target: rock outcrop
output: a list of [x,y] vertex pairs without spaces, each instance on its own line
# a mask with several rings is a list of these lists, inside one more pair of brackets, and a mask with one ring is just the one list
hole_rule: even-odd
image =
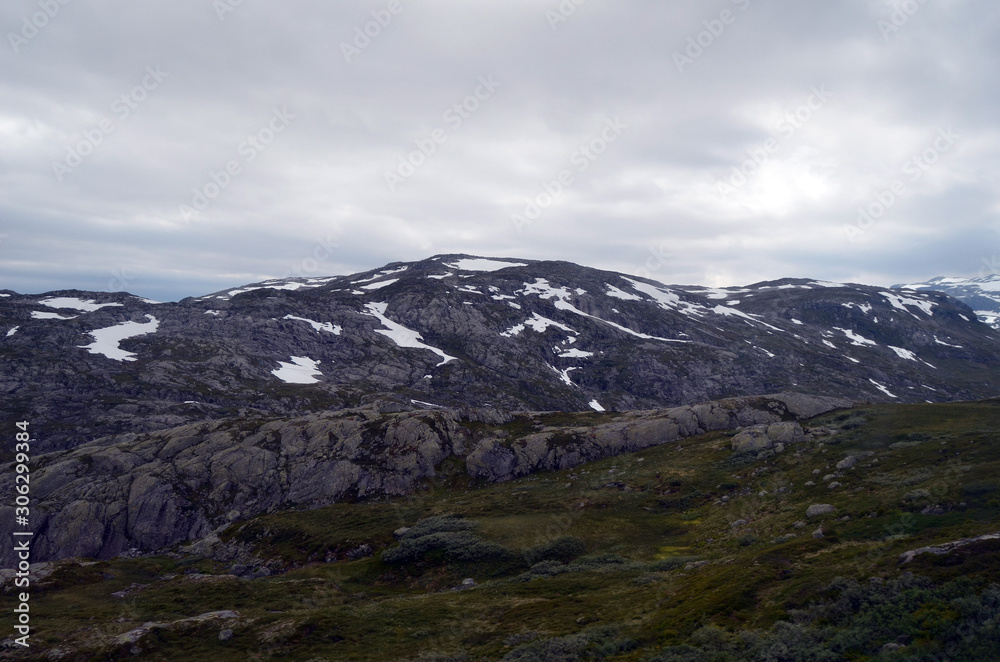
[[[52,560],[71,556],[108,558],[136,548],[145,552],[209,536],[230,522],[281,509],[318,507],[344,500],[409,494],[436,475],[449,457],[459,459],[470,477],[486,482],[504,481],[538,471],[561,469],[711,431],[759,425],[776,439],[795,440],[803,434],[796,415],[847,407],[851,402],[832,398],[806,398],[796,393],[727,400],[672,409],[609,415],[583,414],[579,425],[549,426],[545,414],[500,415],[495,412],[444,410],[383,413],[371,407],[279,420],[232,419],[191,424],[165,430],[100,439],[77,448],[36,457],[32,481],[33,521],[37,527],[33,545],[33,561]],[[0,494],[13,493],[12,470],[0,466]],[[0,550],[0,567],[13,565],[13,553],[8,539]],[[531,432],[515,437],[504,423],[516,420]],[[14,516],[9,507],[0,508],[0,519]]]

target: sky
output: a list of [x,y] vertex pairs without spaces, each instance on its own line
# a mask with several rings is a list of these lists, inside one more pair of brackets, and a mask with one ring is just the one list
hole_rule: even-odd
[[443,253],[565,260],[676,284],[736,285],[792,276],[883,285],[996,271],[1000,245],[1000,2],[964,0],[382,0],[335,3],[309,0],[155,0],[140,3],[70,0],[4,0],[0,10],[0,288],[31,294],[63,289],[130,292],[160,300],[175,300],[270,278],[348,274]]

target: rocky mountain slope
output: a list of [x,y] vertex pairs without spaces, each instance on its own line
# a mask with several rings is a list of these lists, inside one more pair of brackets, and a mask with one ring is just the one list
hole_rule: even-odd
[[[776,443],[803,441],[805,435],[794,421],[849,405],[849,401],[789,393],[629,414],[536,414],[502,415],[494,410],[466,412],[444,410],[383,414],[370,407],[285,419],[231,419],[198,423],[140,435],[130,434],[97,440],[70,450],[33,457],[32,486],[33,559],[40,561],[75,556],[109,558],[133,549],[148,553],[185,540],[202,538],[234,521],[282,510],[319,507],[338,502],[411,494],[442,473],[460,474],[475,484],[506,481],[536,472],[566,469],[582,463],[677,440],[708,431],[769,423],[745,449],[762,450]],[[0,494],[12,496],[0,506],[0,517],[13,522],[14,475],[7,465],[0,473]],[[0,540],[0,568],[17,564],[10,539]]]
[[39,451],[65,450],[106,436],[162,430],[205,420],[267,416],[295,417],[380,403],[382,410],[432,408],[516,410],[648,410],[732,397],[790,391],[868,401],[919,402],[990,397],[1000,392],[1000,333],[978,320],[970,307],[943,294],[804,280],[781,280],[728,289],[664,285],[650,280],[564,263],[448,255],[347,276],[269,281],[174,303],[154,303],[129,294],[65,291],[32,296],[0,291],[0,425],[28,419],[36,426]]
[[993,273],[972,278],[937,277],[922,283],[894,285],[892,289],[909,290],[921,292],[930,291],[942,292],[965,303],[975,310],[980,320],[996,329],[1000,330],[1000,274]]

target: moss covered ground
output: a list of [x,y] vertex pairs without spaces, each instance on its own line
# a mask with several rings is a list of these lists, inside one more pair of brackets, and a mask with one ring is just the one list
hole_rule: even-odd
[[[707,434],[562,471],[491,485],[471,484],[455,466],[411,497],[341,504],[310,511],[280,512],[233,524],[222,536],[224,545],[247,545],[284,572],[254,579],[233,577],[223,562],[183,553],[95,562],[68,561],[32,590],[32,648],[0,651],[12,659],[274,660],[332,661],[459,660],[805,660],[1000,659],[1000,581],[1000,539],[971,543],[946,554],[920,554],[904,565],[899,556],[907,550],[1000,532],[1000,400],[969,403],[872,406],[827,414],[805,424],[833,432],[774,452],[738,457],[729,449],[732,432]],[[164,623],[133,643],[114,639],[149,622]],[[239,617],[184,621],[217,610],[235,610]],[[836,511],[808,519],[806,509],[812,504],[831,504]],[[573,426],[601,421],[601,416],[567,417]],[[1,596],[4,614],[14,609],[14,592]],[[851,455],[855,466],[838,471],[836,464]]]

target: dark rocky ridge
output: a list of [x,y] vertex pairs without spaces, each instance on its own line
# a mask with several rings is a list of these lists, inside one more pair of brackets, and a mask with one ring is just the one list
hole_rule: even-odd
[[[589,461],[670,442],[708,431],[800,420],[850,405],[850,401],[788,393],[762,397],[740,398],[657,411],[578,415],[567,423],[565,415],[446,410],[386,413],[373,406],[294,418],[262,420],[230,419],[190,424],[166,430],[104,438],[78,447],[33,458],[32,484],[33,561],[48,561],[73,556],[109,558],[134,549],[153,552],[183,541],[208,537],[232,522],[290,508],[313,508],[349,499],[363,499],[410,494],[435,477],[449,459],[456,459],[472,482],[500,482],[539,471],[570,468]],[[0,567],[14,567],[16,561],[9,536],[0,543]],[[13,495],[14,474],[9,465],[0,467],[0,493]],[[13,508],[0,505],[0,518],[13,519]]]
[[[977,320],[969,307],[941,293],[892,291],[877,287],[784,280],[725,290],[673,286],[562,262],[517,261],[519,265],[487,272],[462,269],[464,256],[450,255],[337,278],[272,281],[177,303],[153,304],[128,294],[69,291],[0,297],[0,420],[7,430],[16,419],[33,422],[38,452],[71,448],[101,437],[166,429],[189,423],[249,416],[300,416],[355,407],[387,399],[409,408],[443,407],[512,410],[648,410],[728,397],[791,391],[870,401],[916,402],[987,398],[1000,392],[1000,333]],[[147,323],[152,315],[160,323],[155,333],[125,339],[119,346],[136,354],[136,361],[120,361],[86,351],[91,331],[127,322]],[[318,383],[286,384],[271,372],[296,356],[319,361]],[[433,350],[398,346],[369,304],[385,304],[385,319],[418,333]],[[47,307],[39,302],[53,296],[120,304],[88,312]],[[73,319],[34,319],[39,310]],[[325,331],[301,319],[329,325]]]

